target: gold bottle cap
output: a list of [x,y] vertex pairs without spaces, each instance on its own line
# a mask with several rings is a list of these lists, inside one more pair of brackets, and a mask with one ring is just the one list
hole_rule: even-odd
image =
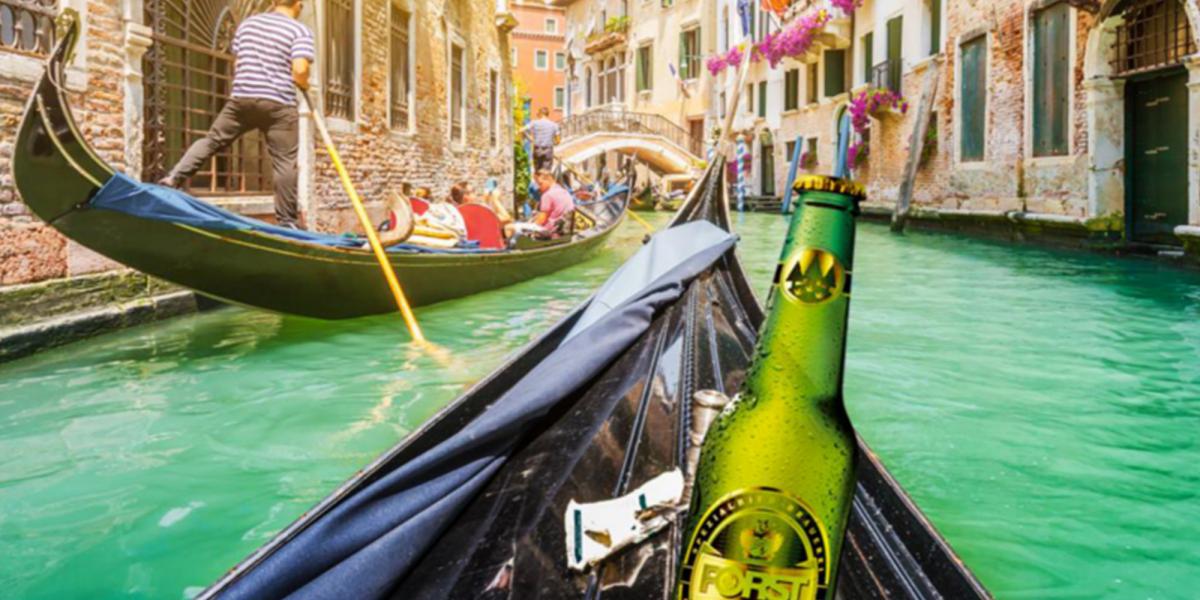
[[863,186],[849,179],[837,178],[821,175],[802,175],[795,180],[794,190],[798,192],[809,191],[821,191],[841,194],[852,197],[857,201],[865,200],[866,192]]

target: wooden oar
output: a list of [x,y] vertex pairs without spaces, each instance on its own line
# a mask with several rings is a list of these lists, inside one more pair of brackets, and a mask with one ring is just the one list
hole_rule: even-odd
[[361,198],[357,192],[334,144],[322,115],[309,98],[306,91],[302,95],[312,115],[314,121],[344,189],[349,197],[356,214],[367,235],[368,241],[380,266],[384,276],[414,341],[421,343],[426,341],[423,334],[384,249],[380,242],[370,218],[366,211]]

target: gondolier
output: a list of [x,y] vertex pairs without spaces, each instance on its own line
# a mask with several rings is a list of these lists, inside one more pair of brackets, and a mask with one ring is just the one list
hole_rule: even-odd
[[552,169],[554,154],[554,147],[559,136],[559,125],[549,118],[550,110],[543,106],[538,113],[539,118],[526,126],[523,133],[531,139],[533,146],[533,154],[535,171],[548,170]]
[[257,130],[263,133],[272,160],[276,222],[282,226],[297,227],[297,192],[298,114],[296,88],[308,89],[311,63],[315,60],[314,36],[308,28],[297,20],[303,9],[303,0],[274,0],[274,10],[247,18],[237,29],[232,46],[236,61],[231,99],[217,116],[206,136],[194,143],[170,173],[159,184],[179,188],[208,161],[248,131]]

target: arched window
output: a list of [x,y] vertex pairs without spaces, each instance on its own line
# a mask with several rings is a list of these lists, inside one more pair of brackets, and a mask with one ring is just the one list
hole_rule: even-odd
[[1126,0],[1113,13],[1121,15],[1123,21],[1117,28],[1116,54],[1113,60],[1113,74],[1126,75],[1155,70],[1179,64],[1184,57],[1196,52],[1195,42],[1184,6],[1180,0]]

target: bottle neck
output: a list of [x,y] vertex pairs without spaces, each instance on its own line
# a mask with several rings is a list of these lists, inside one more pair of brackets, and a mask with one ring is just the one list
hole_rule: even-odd
[[846,326],[849,308],[855,232],[855,202],[850,196],[828,192],[808,192],[801,196],[796,213],[793,217],[770,295],[767,319],[759,342],[757,355],[747,383],[748,392],[760,397],[767,388],[798,390],[810,401],[840,398],[846,339]]

